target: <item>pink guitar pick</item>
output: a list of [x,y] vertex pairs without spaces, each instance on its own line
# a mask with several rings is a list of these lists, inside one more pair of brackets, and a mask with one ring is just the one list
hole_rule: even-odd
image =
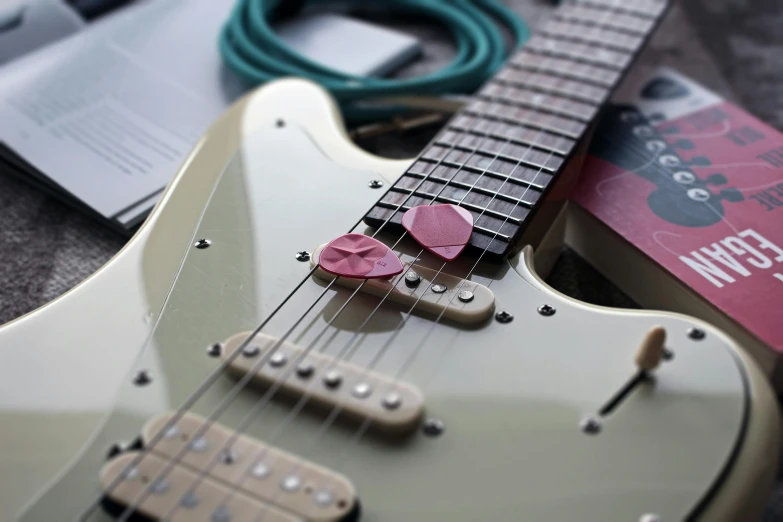
[[404,267],[396,254],[389,247],[375,239],[361,234],[352,233],[341,236],[333,240],[322,249],[318,262],[321,268],[325,271],[335,275],[351,278],[368,279],[385,278],[402,273]]
[[410,209],[402,216],[402,224],[408,231],[421,245],[434,254],[448,261],[455,259],[463,250],[470,239],[474,224],[472,214],[465,209],[451,204],[428,206],[418,206]]

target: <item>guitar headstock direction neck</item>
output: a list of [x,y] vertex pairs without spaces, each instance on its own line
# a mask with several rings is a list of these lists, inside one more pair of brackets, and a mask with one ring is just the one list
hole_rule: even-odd
[[365,216],[365,223],[376,228],[387,222],[388,229],[400,230],[402,214],[415,206],[445,203],[458,205],[473,213],[475,226],[468,250],[491,261],[503,260],[515,250],[522,235],[585,140],[608,100],[628,71],[666,12],[669,2],[665,0],[574,0],[558,7],[536,33],[443,127],[411,166]]

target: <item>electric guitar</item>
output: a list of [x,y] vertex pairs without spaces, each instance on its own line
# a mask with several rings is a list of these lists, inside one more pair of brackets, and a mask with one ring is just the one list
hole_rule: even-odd
[[62,297],[0,329],[0,519],[25,521],[453,521],[746,521],[759,517],[778,463],[779,411],[755,363],[730,338],[709,324],[678,314],[600,308],[577,302],[552,290],[535,272],[535,247],[544,254],[551,207],[578,167],[574,161],[600,111],[663,16],[667,2],[656,0],[585,0],[560,6],[532,40],[452,118],[418,159],[391,161],[374,157],[350,143],[333,100],[317,86],[295,78],[270,83],[239,100],[201,139],[140,231],[103,269]]

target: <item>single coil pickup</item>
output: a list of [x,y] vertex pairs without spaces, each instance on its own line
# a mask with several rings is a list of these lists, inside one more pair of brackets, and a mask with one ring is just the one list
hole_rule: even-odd
[[[346,478],[312,463],[243,435],[231,440],[234,432],[218,424],[212,424],[200,435],[207,420],[188,413],[171,425],[172,414],[164,414],[153,419],[145,425],[141,438],[150,449],[119,454],[107,463],[101,471],[101,484],[107,498],[106,505],[109,511],[120,512],[129,506],[134,506],[137,512],[153,520],[212,522],[216,520],[255,520],[263,516],[263,520],[278,522],[308,521],[319,522],[346,522],[358,518],[358,506],[355,488]],[[183,448],[185,452],[176,466],[171,464]]]
[[[336,284],[353,289],[362,286],[360,291],[379,297],[402,306],[407,309],[413,307],[415,312],[420,312],[466,325],[482,323],[492,316],[495,306],[494,294],[486,286],[427,268],[415,264],[409,269],[410,263],[403,263],[404,271],[400,274],[388,279],[369,279],[362,285],[365,280],[343,277],[337,279]],[[326,282],[331,281],[337,277],[319,268],[312,275]],[[320,245],[315,251],[311,259],[311,267],[315,267],[321,251],[324,245]]]
[[[340,417],[362,421],[369,420],[371,429],[392,435],[404,435],[416,430],[424,413],[424,401],[420,390],[408,383],[393,379],[363,367],[311,350],[305,353],[304,349],[291,343],[285,342],[276,347],[277,339],[260,333],[243,347],[243,343],[252,336],[251,331],[234,335],[224,343],[223,357],[230,358],[229,371],[241,376],[252,372],[254,382],[265,389],[277,384],[277,391],[298,398],[306,394],[308,405],[318,408],[340,408]],[[232,356],[239,348],[243,352],[237,356]],[[258,360],[268,358],[261,365]]]

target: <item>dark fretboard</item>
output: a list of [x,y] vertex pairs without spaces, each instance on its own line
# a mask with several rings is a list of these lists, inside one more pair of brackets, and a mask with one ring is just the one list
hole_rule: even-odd
[[387,221],[386,229],[399,227],[403,213],[412,207],[437,203],[459,204],[473,213],[476,225],[469,245],[491,259],[507,256],[543,197],[575,150],[661,19],[668,5],[668,0],[578,0],[569,2],[555,10],[550,18],[525,45],[444,127],[412,166],[387,192],[365,218],[367,224],[376,227]]

